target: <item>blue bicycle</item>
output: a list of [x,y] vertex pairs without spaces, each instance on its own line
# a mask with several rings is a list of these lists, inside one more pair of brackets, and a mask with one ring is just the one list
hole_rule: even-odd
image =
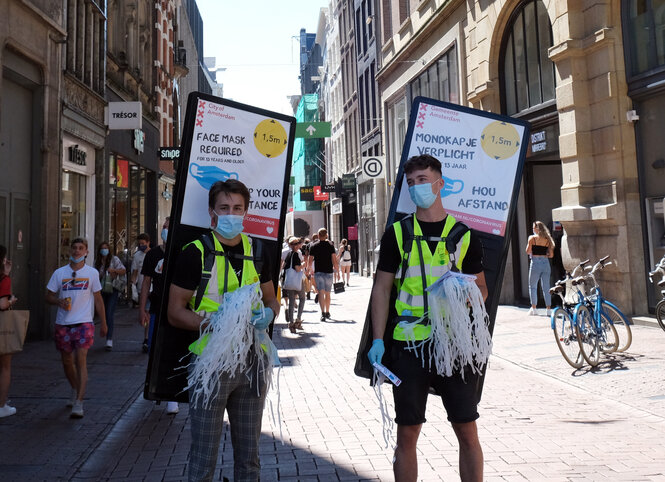
[[574,368],[581,368],[584,362],[584,358],[581,352],[574,324],[574,311],[579,302],[585,298],[580,287],[574,282],[574,277],[580,270],[583,271],[585,264],[590,260],[586,260],[576,266],[571,275],[567,272],[565,278],[556,282],[554,286],[550,290],[551,295],[558,295],[562,301],[562,307],[555,307],[551,315],[551,325],[556,343],[565,361]]
[[597,366],[600,360],[600,353],[611,353],[615,351],[624,351],[632,344],[632,331],[630,327],[630,323],[623,313],[611,302],[603,298],[602,291],[596,280],[595,274],[609,264],[607,256],[597,262],[589,273],[577,278],[575,282],[585,284],[593,284],[590,290],[591,294],[578,304],[575,310],[573,319],[581,352],[585,360],[592,366]]

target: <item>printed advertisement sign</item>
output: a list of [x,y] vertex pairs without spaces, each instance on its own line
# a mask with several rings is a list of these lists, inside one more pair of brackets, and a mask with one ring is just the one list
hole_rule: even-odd
[[[441,161],[444,185],[440,192],[444,210],[475,231],[483,246],[483,268],[488,294],[485,304],[489,317],[489,331],[493,332],[494,324],[510,242],[510,236],[515,217],[516,206],[529,138],[529,125],[526,121],[423,97],[416,97],[413,102],[386,228],[407,215],[415,212],[416,208],[409,195],[404,168],[405,161],[414,156],[428,154]],[[367,354],[372,343],[372,326],[369,306],[364,329],[356,360],[355,373],[359,376],[371,378],[374,369],[368,363]],[[477,385],[477,394],[481,396],[483,379]],[[394,297],[390,303],[394,307]]]
[[205,228],[210,227],[210,217],[207,210],[208,192],[213,183],[218,180],[237,179],[249,187],[251,200],[244,224],[246,234],[276,241],[284,191],[284,179],[286,171],[289,124],[284,121],[199,98],[189,160],[181,223],[191,226]]
[[[447,212],[473,229],[496,235],[504,236],[515,179],[522,147],[528,142],[524,125],[511,122],[510,118],[498,119],[435,104],[422,98],[414,107],[412,115],[416,115],[415,126],[405,142],[405,150],[408,145],[407,159],[415,155],[429,154],[441,161],[444,186],[441,191],[443,205]],[[401,189],[397,211],[403,213],[415,212],[415,206],[408,195],[408,189]],[[406,186],[405,178],[401,186]]]
[[162,298],[157,311],[144,392],[146,398],[152,400],[176,400],[184,403],[188,400],[187,381],[188,346],[198,337],[198,332],[174,327],[168,321],[169,293],[178,260],[184,246],[206,234],[211,235],[211,217],[209,213],[208,194],[211,187],[218,180],[236,179],[244,183],[250,191],[248,212],[243,221],[243,233],[251,236],[253,249],[265,253],[264,258],[271,262],[274,289],[277,290],[280,254],[286,223],[286,208],[296,121],[293,117],[194,91],[189,96],[174,190],[164,264]]

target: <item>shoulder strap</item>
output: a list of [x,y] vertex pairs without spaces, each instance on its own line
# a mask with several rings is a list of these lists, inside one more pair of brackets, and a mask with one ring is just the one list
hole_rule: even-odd
[[455,260],[454,259],[458,243],[465,234],[469,231],[469,227],[463,223],[459,221],[457,221],[448,234],[445,239],[446,248],[452,261],[452,271],[458,271]]
[[260,239],[256,238],[249,237],[252,247],[253,261],[255,269],[260,278],[264,262],[263,257],[263,243]]
[[216,252],[215,251],[214,243],[209,233],[203,233],[200,238],[204,250],[203,255],[204,260],[202,270],[200,282],[197,291],[194,307],[197,309],[201,302],[210,279],[212,275],[211,271],[214,264]]
[[400,281],[400,286],[404,285],[404,281],[409,259],[414,237],[414,228],[412,216],[407,216],[399,221],[402,229],[402,241],[403,257],[401,261],[401,269],[402,273]]

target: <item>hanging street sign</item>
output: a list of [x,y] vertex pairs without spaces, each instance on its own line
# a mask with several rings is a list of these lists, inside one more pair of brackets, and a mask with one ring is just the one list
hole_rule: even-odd
[[295,137],[306,138],[323,138],[331,136],[331,122],[305,122],[303,123],[297,123],[296,128]]

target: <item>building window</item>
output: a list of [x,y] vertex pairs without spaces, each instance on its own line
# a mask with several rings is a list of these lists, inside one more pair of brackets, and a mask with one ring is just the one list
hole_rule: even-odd
[[540,0],[529,0],[521,5],[513,15],[503,47],[503,72],[505,111],[508,115],[514,114],[555,99],[555,76],[554,63],[548,58],[548,49],[552,46],[553,40],[551,26],[545,6]]
[[622,3],[624,24],[627,37],[625,44],[629,50],[629,77],[637,76],[657,69],[661,71],[665,64],[665,0],[631,0]]
[[425,71],[421,74],[409,84],[409,101],[413,101],[416,96],[423,96],[438,100],[455,103],[459,103],[458,74],[456,52],[456,47],[453,46]]

